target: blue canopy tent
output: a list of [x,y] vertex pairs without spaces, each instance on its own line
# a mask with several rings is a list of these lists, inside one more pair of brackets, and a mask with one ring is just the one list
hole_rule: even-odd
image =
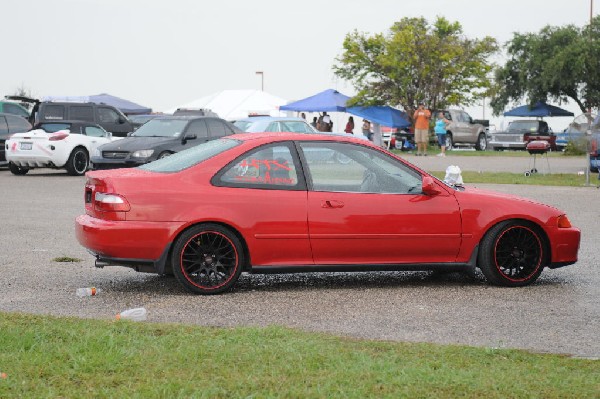
[[410,126],[411,124],[406,113],[388,106],[371,106],[369,107],[350,107],[346,109],[346,112],[350,113],[368,120],[372,122],[378,123],[383,126],[395,128],[405,128]]
[[351,98],[343,94],[342,94],[337,91],[332,89],[328,89],[315,95],[279,107],[280,111],[294,111],[317,112],[346,112],[346,102]]
[[558,107],[550,105],[544,102],[537,102],[533,107],[526,105],[520,106],[513,109],[504,113],[503,116],[522,117],[543,117],[566,116],[574,116],[573,113]]
[[109,94],[104,93],[96,95],[89,95],[89,101],[95,103],[100,104],[104,104],[113,106],[118,109],[125,114],[131,115],[132,114],[150,114],[152,111],[152,109],[115,96]]

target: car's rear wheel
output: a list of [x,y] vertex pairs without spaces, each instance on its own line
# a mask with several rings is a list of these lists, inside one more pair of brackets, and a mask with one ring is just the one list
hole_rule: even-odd
[[544,239],[536,226],[524,221],[513,220],[502,222],[490,229],[486,234],[481,243],[478,259],[478,265],[488,281],[493,285],[516,287],[530,284],[536,280],[542,272],[545,253]]
[[485,151],[487,148],[487,141],[486,137],[484,133],[480,133],[477,140],[476,146],[476,150],[479,151]]
[[28,167],[24,167],[14,164],[16,163],[10,162],[9,165],[9,170],[15,175],[24,175],[28,173],[29,169]]
[[172,264],[173,273],[179,282],[188,290],[196,294],[216,294],[230,289],[240,276],[245,260],[245,256],[240,239],[227,228],[214,224],[201,224],[193,227],[184,232],[176,241],[173,249]]
[[84,174],[88,170],[89,166],[89,157],[87,151],[82,147],[77,147],[71,153],[67,162],[65,166],[67,171],[69,175],[76,176],[80,176]]

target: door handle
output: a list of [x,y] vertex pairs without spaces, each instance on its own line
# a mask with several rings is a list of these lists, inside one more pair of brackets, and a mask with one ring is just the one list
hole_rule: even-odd
[[342,208],[344,207],[344,203],[340,201],[332,200],[326,200],[322,202],[322,208]]

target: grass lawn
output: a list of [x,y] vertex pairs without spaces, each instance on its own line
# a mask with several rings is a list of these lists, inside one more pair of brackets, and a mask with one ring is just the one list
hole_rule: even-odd
[[[462,171],[461,174],[465,184],[484,183],[495,184],[514,184],[533,185],[556,186],[567,186],[580,187],[585,186],[585,176],[572,174],[533,174],[527,177],[522,173],[496,172],[486,172]],[[431,174],[443,180],[445,176],[445,171],[433,171]],[[590,178],[590,184],[594,186],[598,184],[597,174],[592,174]]]
[[90,397],[233,398],[328,398],[333,397],[356,398],[379,397],[400,398],[598,398],[600,391],[600,361],[571,358],[557,355],[528,353],[523,351],[459,346],[365,341],[298,331],[280,327],[258,328],[211,328],[183,325],[123,322],[0,313],[0,371],[7,374],[0,378],[0,398]]

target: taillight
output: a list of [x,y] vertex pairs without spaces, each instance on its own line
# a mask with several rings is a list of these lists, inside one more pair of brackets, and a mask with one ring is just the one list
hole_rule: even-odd
[[49,141],[59,141],[64,139],[68,137],[69,135],[69,133],[61,131],[54,133],[52,133],[49,137]]
[[107,194],[99,192],[96,192],[94,196],[94,206],[95,210],[102,212],[126,212],[130,210],[130,206],[128,202],[124,197],[114,194]]
[[598,140],[591,140],[591,154],[595,156],[597,154],[598,150]]
[[572,226],[567,216],[565,215],[560,215],[557,220],[557,224],[559,228],[568,228],[572,227]]

